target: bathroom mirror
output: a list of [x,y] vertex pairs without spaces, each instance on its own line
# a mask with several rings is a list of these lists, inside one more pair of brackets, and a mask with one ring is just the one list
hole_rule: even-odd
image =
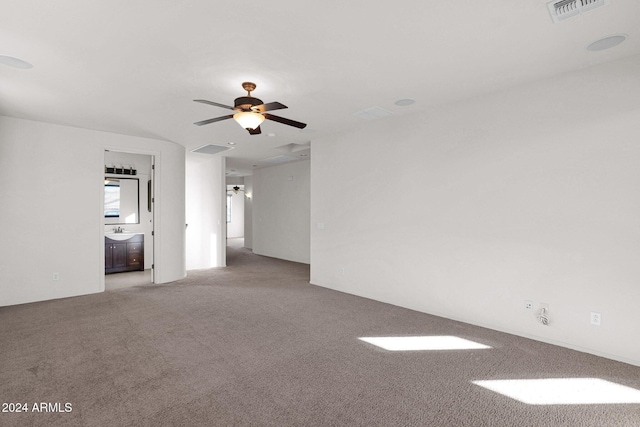
[[104,210],[105,224],[139,224],[139,181],[137,178],[105,177],[104,184]]

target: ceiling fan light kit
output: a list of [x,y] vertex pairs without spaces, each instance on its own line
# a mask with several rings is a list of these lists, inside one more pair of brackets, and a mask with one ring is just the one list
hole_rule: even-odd
[[251,112],[240,112],[233,115],[234,120],[243,128],[247,130],[254,130],[266,119],[262,114]]
[[194,100],[194,101],[232,110],[236,112],[235,114],[209,119],[194,123],[196,125],[200,126],[232,118],[252,135],[261,134],[260,125],[267,119],[291,126],[301,129],[306,128],[306,124],[271,114],[265,113],[269,111],[288,108],[288,107],[278,102],[273,102],[265,104],[259,99],[251,96],[251,93],[256,87],[255,83],[245,81],[242,85],[243,89],[247,91],[247,95],[235,99],[233,107],[215,102],[204,100]]

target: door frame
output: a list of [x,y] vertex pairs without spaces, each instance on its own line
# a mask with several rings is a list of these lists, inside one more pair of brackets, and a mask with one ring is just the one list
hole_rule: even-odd
[[[157,263],[160,246],[160,240],[157,234],[158,227],[159,213],[157,207],[158,197],[160,186],[158,179],[158,166],[161,152],[153,150],[143,150],[129,147],[109,146],[105,146],[103,149],[102,163],[105,164],[104,153],[109,151],[130,154],[146,155],[150,157],[151,165],[150,175],[151,185],[151,216],[152,220],[151,235],[152,258],[151,279],[151,283],[155,285],[157,276],[156,272],[159,266]],[[100,269],[99,292],[105,292],[105,261],[104,243],[105,235],[104,212],[104,192],[102,184],[101,189],[99,208],[100,226],[99,230],[100,254]],[[102,170],[102,176],[101,180],[104,180],[104,170]]]

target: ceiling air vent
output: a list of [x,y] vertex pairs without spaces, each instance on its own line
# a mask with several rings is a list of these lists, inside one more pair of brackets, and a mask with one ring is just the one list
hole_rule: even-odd
[[388,116],[392,114],[391,112],[380,107],[375,106],[370,108],[354,113],[354,117],[355,116],[368,121],[377,119]]
[[232,149],[234,147],[225,146],[221,146],[210,144],[203,146],[190,151],[195,153],[214,154],[215,154],[228,150]]
[[546,4],[552,17],[552,19],[556,24],[565,20],[604,6],[609,5],[610,0],[557,0]]
[[296,160],[298,160],[298,158],[288,156],[280,155],[281,156],[269,157],[271,158],[262,159],[261,162],[276,164],[284,163]]

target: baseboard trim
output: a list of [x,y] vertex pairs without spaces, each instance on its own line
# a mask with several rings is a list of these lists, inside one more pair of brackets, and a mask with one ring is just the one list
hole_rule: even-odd
[[640,360],[636,360],[586,347],[584,347],[565,342],[555,340],[533,334],[524,333],[506,328],[497,327],[497,326],[474,321],[465,318],[448,316],[441,313],[421,310],[416,308],[392,302],[380,300],[354,292],[329,286],[321,285],[310,280],[311,285],[317,286],[352,295],[376,301],[435,316],[476,326],[533,340],[593,355],[640,367]]

